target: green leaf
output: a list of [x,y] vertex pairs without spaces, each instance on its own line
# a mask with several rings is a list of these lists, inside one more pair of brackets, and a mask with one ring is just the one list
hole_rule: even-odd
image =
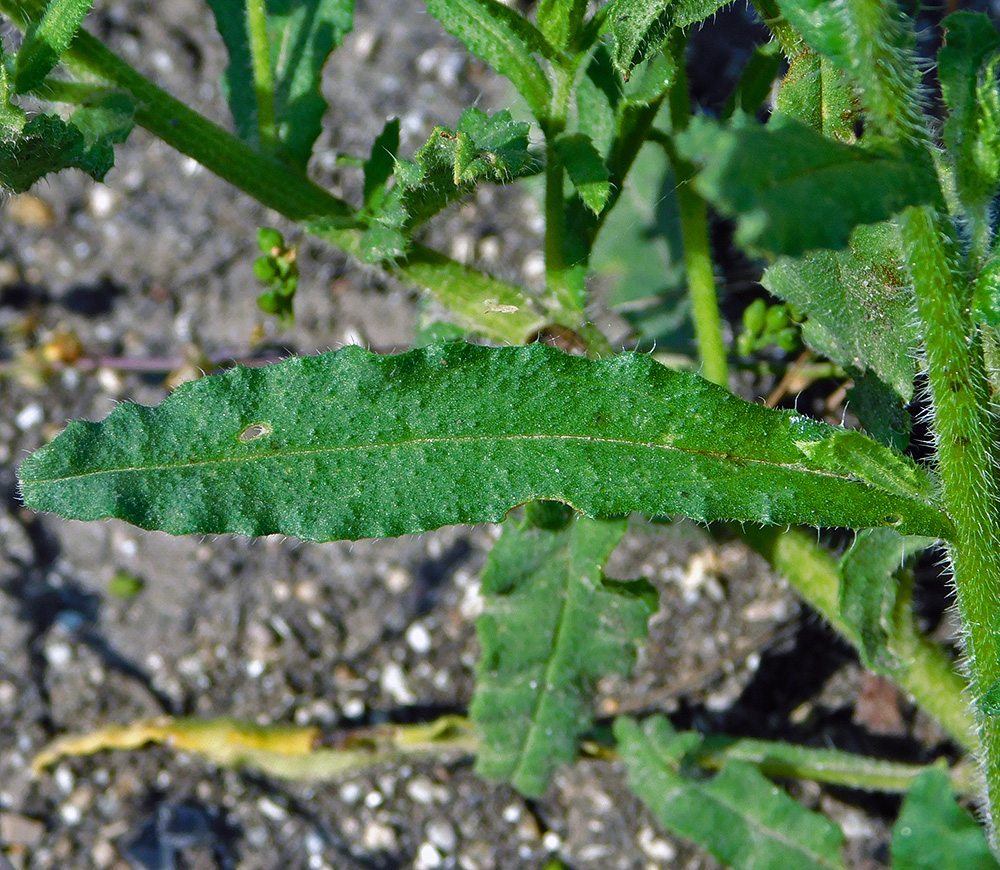
[[[278,144],[277,156],[289,165],[305,170],[320,130],[326,103],[320,92],[322,70],[328,57],[352,28],[354,0],[266,0],[267,26],[273,89],[272,99]],[[246,142],[259,145],[257,104],[246,14],[246,0],[208,0],[231,60],[224,76],[226,93],[238,135]]]
[[[726,128],[706,118],[696,117],[675,142],[681,155],[702,167],[694,182],[696,189],[723,214],[738,218],[737,241],[749,250],[796,256],[817,248],[845,248],[854,226],[879,222],[915,203],[940,203],[940,192],[934,170],[922,152],[883,153],[835,142],[792,120],[776,116],[766,127],[749,121]],[[756,155],[753,161],[746,160],[746,154]]]
[[965,12],[959,12],[947,17],[941,24],[948,38],[938,53],[938,70],[943,96],[950,114],[944,126],[944,140],[955,163],[957,184],[960,197],[967,204],[985,204],[995,195],[1000,174],[1000,90],[997,83],[997,76],[1000,65],[1000,35],[986,16]]
[[20,131],[8,126],[0,140],[0,188],[12,193],[24,192],[45,175],[69,168],[81,169],[100,182],[114,164],[113,143],[123,141],[131,127],[131,116],[122,103],[112,100],[108,103],[78,109],[67,122],[56,116],[43,114],[32,117]]
[[604,580],[601,569],[625,532],[626,520],[600,521],[577,517],[561,530],[549,531],[510,520],[490,555],[481,580],[485,611],[477,621],[477,634],[482,651],[470,716],[483,736],[475,768],[482,775],[511,782],[522,793],[535,798],[544,793],[555,766],[573,761],[579,752],[578,739],[592,724],[591,698],[597,679],[608,673],[627,674],[634,664],[637,646],[645,636],[647,619],[656,609],[656,592],[647,583],[615,584]]
[[630,786],[669,831],[694,841],[728,867],[738,870],[807,870],[843,868],[840,852],[843,837],[839,829],[825,818],[804,808],[762,776],[753,765],[732,760],[708,782],[685,776],[683,758],[693,750],[692,741],[698,735],[676,732],[664,718],[654,717],[640,724],[625,718],[616,721],[614,729]]
[[777,96],[775,109],[777,113],[797,119],[824,136],[846,143],[853,143],[856,138],[854,129],[859,113],[853,88],[846,75],[823,56],[807,49],[792,59]]
[[582,133],[560,135],[554,142],[554,147],[573,185],[586,205],[595,215],[600,213],[607,201],[610,194],[609,174],[605,164],[590,138]]
[[31,23],[26,32],[21,47],[17,54],[14,76],[14,91],[19,94],[28,93],[40,86],[59,61],[62,54],[73,40],[94,0],[49,0],[42,16]]
[[916,536],[904,537],[891,529],[868,529],[859,533],[852,547],[841,560],[841,575],[839,589],[839,614],[852,633],[863,664],[876,673],[892,674],[898,666],[898,659],[893,649],[896,632],[898,582],[893,578],[907,558],[934,544],[936,539]]
[[927,142],[928,138],[921,110],[922,95],[912,22],[902,15],[896,0],[856,0],[850,3],[831,3],[826,0],[777,0],[781,12],[811,47],[849,74],[860,87],[861,99],[867,114],[867,123],[888,138],[908,142]]
[[847,392],[849,407],[866,433],[880,443],[898,451],[905,451],[909,446],[913,420],[908,408],[899,394],[873,374],[853,372],[853,385]]
[[366,239],[366,258],[374,262],[402,255],[406,250],[405,241],[415,227],[471,191],[478,182],[487,181],[502,184],[535,171],[535,166],[528,149],[528,123],[514,121],[507,110],[489,116],[474,108],[469,108],[463,114],[455,131],[436,126],[427,142],[417,153],[413,161],[397,161],[394,168],[396,181],[373,216],[373,227],[383,227],[390,231],[370,233]]
[[795,305],[807,318],[802,327],[803,337],[810,346],[838,364],[861,373],[872,372],[906,402],[911,399],[917,367],[918,328],[912,291],[904,269],[898,232],[892,224],[884,223],[873,226],[860,226],[852,233],[847,251],[815,251],[796,259],[781,257],[766,270],[762,283],[774,295]]
[[680,513],[702,521],[721,519],[859,527],[893,525],[903,532],[947,537],[951,526],[929,493],[933,486],[917,465],[856,433],[750,403],[698,377],[669,370],[647,356],[626,353],[604,361],[573,357],[544,345],[490,348],[454,343],[420,349],[396,356],[378,356],[356,347],[258,368],[241,368],[181,386],[156,409],[123,403],[102,423],[76,422],[21,465],[22,495],[29,506],[82,520],[114,516],[171,533],[286,534],[313,540],[392,536],[457,523],[500,521],[512,507],[537,497],[565,501],[590,516],[611,516],[637,510],[656,515]]
[[440,21],[447,31],[463,43],[471,53],[483,60],[497,72],[509,79],[527,103],[535,117],[540,119],[547,115],[551,94],[549,82],[538,63],[532,55],[536,53],[553,60],[558,54],[539,30],[519,13],[496,0],[427,0],[427,11]]
[[398,119],[393,119],[387,122],[373,144],[370,157],[363,166],[364,179],[363,198],[365,208],[369,210],[377,210],[385,196],[385,186],[394,171],[400,139],[400,123]]
[[685,27],[706,19],[726,4],[727,0],[616,0],[607,8],[607,18],[616,43],[614,58],[615,65],[625,78],[629,77],[633,68],[658,50],[671,26]]
[[587,10],[587,0],[539,0],[537,11],[537,20],[540,29],[550,45],[561,52],[569,49],[575,42]]
[[917,779],[905,800],[894,829],[891,850],[894,870],[996,870],[1000,866],[990,851],[984,829],[956,804],[948,778],[944,770],[928,770]]

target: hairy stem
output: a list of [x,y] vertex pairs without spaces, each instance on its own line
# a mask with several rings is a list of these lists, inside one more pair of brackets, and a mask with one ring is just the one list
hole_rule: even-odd
[[990,817],[995,821],[1000,804],[1000,597],[1000,520],[995,473],[994,428],[990,416],[989,393],[982,348],[969,312],[970,289],[955,262],[958,256],[949,248],[950,228],[928,208],[908,209],[901,221],[909,270],[924,331],[940,473],[945,505],[957,530],[950,551],[966,647],[966,661],[976,710],[987,786]]

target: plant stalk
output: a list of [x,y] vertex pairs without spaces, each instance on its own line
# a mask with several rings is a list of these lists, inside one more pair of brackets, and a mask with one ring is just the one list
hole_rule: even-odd
[[987,786],[988,813],[994,846],[997,814],[1000,809],[1000,609],[997,605],[997,591],[1000,587],[1000,518],[994,449],[995,427],[992,419],[983,350],[970,314],[971,288],[957,269],[958,253],[950,243],[950,227],[929,208],[909,209],[900,220],[908,265],[924,333],[939,465],[945,505],[956,529],[950,550],[960,616],[965,636],[966,662],[975,708]]
[[274,82],[271,68],[267,29],[266,24],[267,16],[264,0],[246,0],[246,13],[248,38],[257,109],[258,133],[262,149],[268,153],[275,153],[278,143],[274,112]]
[[[667,152],[673,167],[677,193],[689,294],[691,299],[695,334],[702,363],[702,375],[708,380],[724,386],[728,385],[728,363],[714,276],[708,230],[708,211],[705,201],[690,187],[695,171],[693,164],[679,157],[673,148],[672,140]],[[674,136],[687,127],[690,117],[690,99],[684,61],[685,40],[678,34],[670,43],[674,56],[678,78],[669,91],[671,131]]]

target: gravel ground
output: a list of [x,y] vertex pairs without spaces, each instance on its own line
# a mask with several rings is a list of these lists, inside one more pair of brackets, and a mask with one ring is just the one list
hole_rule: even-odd
[[[471,693],[479,570],[497,527],[454,528],[400,539],[317,546],[279,539],[173,538],[112,522],[79,524],[26,512],[17,501],[14,471],[21,458],[74,417],[100,419],[119,401],[157,402],[166,395],[163,373],[145,374],[105,365],[33,384],[23,351],[63,329],[79,337],[87,359],[125,358],[167,370],[196,355],[241,357],[264,351],[310,353],[357,342],[387,352],[414,341],[415,295],[305,238],[296,326],[281,333],[256,310],[255,228],[263,223],[293,229],[141,131],[135,131],[103,187],[73,172],[51,177],[29,196],[5,202],[0,243],[0,324],[8,376],[0,378],[0,781],[0,867],[29,868],[329,868],[541,868],[554,855],[574,869],[712,868],[715,862],[664,833],[625,787],[621,768],[609,762],[583,762],[558,774],[544,798],[533,802],[473,774],[469,760],[378,768],[320,785],[281,782],[255,773],[216,769],[198,759],[154,748],[64,761],[40,777],[31,776],[30,759],[54,736],[165,713],[319,725],[327,730],[464,710]],[[613,576],[645,576],[661,590],[661,609],[634,677],[603,684],[598,711],[673,712],[678,722],[777,734],[796,722],[814,743],[835,726],[864,748],[913,753],[911,735],[932,746],[940,736],[891,691],[880,689],[883,741],[876,745],[854,699],[872,687],[844,651],[740,543],[718,545],[694,525],[654,526],[636,519],[609,572]],[[331,109],[315,162],[315,175],[339,194],[355,194],[359,178],[335,164],[336,152],[365,153],[387,117],[401,117],[404,153],[412,152],[435,124],[454,124],[465,105],[501,109],[505,90],[414,2],[359,2],[356,29],[331,62],[325,88]],[[204,5],[194,1],[102,3],[87,24],[133,64],[213,118],[228,118],[218,85],[225,59]],[[453,254],[528,283],[538,279],[538,210],[523,192],[486,190],[436,223],[429,240]],[[801,798],[837,816],[849,834],[852,867],[877,867],[885,858],[885,803],[799,785]],[[120,570],[142,580],[141,593],[122,599],[108,590]]]

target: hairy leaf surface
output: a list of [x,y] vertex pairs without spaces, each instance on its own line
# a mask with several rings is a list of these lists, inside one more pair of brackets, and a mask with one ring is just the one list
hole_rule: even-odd
[[[98,105],[78,108],[66,122],[57,116],[45,114],[36,115],[19,127],[16,121],[0,133],[0,188],[12,193],[24,192],[47,174],[69,168],[79,169],[101,182],[114,163],[113,144],[124,141],[132,128],[132,107],[126,97],[114,95]],[[10,107],[12,117],[15,107]]]
[[[702,167],[694,182],[697,190],[723,213],[738,219],[737,241],[750,250],[795,256],[817,248],[843,249],[856,225],[880,222],[911,205],[940,202],[940,192],[932,164],[918,153],[881,153],[836,142],[791,119],[776,117],[766,126],[751,122],[725,127],[706,118],[696,118],[676,140],[681,155]],[[747,154],[755,154],[754,161],[746,160]]]
[[256,535],[281,533],[314,540],[391,536],[457,523],[501,520],[513,506],[538,498],[565,501],[591,517],[638,510],[658,515],[680,513],[704,521],[720,519],[858,527],[895,525],[901,532],[948,536],[950,524],[931,496],[931,484],[918,466],[859,434],[744,401],[698,377],[669,370],[646,356],[629,353],[598,361],[570,356],[544,345],[492,349],[452,342],[393,356],[377,356],[356,347],[259,368],[240,368],[182,386],[157,408],[122,404],[102,423],[73,422],[53,443],[30,456],[21,467],[22,493],[29,506],[84,520],[112,516],[176,534],[222,532]]
[[807,318],[802,329],[803,336],[809,345],[838,364],[858,372],[872,372],[905,402],[911,399],[917,367],[918,324],[912,290],[903,266],[900,240],[895,227],[888,223],[855,228],[846,251],[814,251],[798,258],[781,257],[766,270],[762,283],[773,294],[795,305]]
[[556,765],[572,761],[578,755],[578,737],[592,725],[591,696],[597,679],[607,673],[627,674],[635,662],[636,645],[645,637],[647,620],[656,607],[655,590],[642,580],[629,584],[603,580],[602,567],[625,532],[625,520],[603,521],[579,517],[560,530],[551,531],[521,523],[509,523],[491,553],[481,580],[485,611],[476,624],[482,653],[470,715],[483,736],[475,768],[483,775],[508,780],[524,795],[541,796]]
[[40,86],[59,61],[61,55],[69,45],[92,6],[93,0],[49,0],[42,15],[29,26],[17,55],[14,76],[14,90],[19,94],[27,93]]
[[698,734],[676,732],[665,719],[657,717],[640,724],[628,719],[616,720],[614,731],[627,772],[629,784],[663,825],[676,834],[695,841],[728,867],[738,870],[811,870],[843,868],[840,853],[842,834],[832,822],[806,809],[763,777],[753,765],[731,761],[709,782],[685,776],[682,766],[685,756],[697,746]]

